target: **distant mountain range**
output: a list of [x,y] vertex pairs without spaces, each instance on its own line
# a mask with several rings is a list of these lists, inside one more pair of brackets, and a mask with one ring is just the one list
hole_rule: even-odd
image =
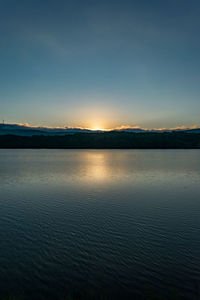
[[[33,127],[25,125],[15,124],[0,124],[0,135],[7,135],[28,136],[58,136],[73,135],[77,133],[103,133],[108,131],[98,130],[94,130],[78,128],[59,128],[37,127]],[[129,127],[131,128],[126,128],[116,129],[110,130],[110,132],[114,132],[147,133],[152,133],[175,132],[196,133],[200,133],[200,128],[184,129],[180,128],[174,129],[154,129],[150,130],[139,128],[133,128]]]
[[88,133],[92,131],[90,130],[78,128],[56,128],[38,127],[34,127],[16,124],[0,124],[0,135],[10,135],[29,136],[39,135],[48,136],[52,136],[59,135],[57,136],[69,135],[82,132]]

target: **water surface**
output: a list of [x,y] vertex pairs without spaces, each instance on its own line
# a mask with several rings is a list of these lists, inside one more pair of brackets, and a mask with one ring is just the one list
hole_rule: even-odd
[[102,295],[110,299],[149,299],[150,295],[178,295],[186,299],[195,299],[200,291],[200,150],[0,150],[0,297],[19,296],[23,299],[61,299],[71,293],[88,291],[96,295]]

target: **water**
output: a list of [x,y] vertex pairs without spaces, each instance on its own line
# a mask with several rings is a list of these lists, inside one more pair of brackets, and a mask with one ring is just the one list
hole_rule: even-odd
[[22,299],[62,299],[72,293],[99,295],[112,299],[155,299],[155,294],[161,297],[178,295],[183,299],[199,299],[200,291],[200,150],[0,150],[0,297],[18,296]]

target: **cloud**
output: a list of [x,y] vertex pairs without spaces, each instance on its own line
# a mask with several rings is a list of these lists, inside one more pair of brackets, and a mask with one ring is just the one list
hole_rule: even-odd
[[112,130],[120,130],[135,129],[142,129],[138,126],[134,126],[126,125],[121,125],[121,126],[113,128]]
[[184,130],[197,129],[200,127],[196,125],[194,125],[189,127],[182,125],[183,126],[174,127],[176,128],[171,128],[171,130]]
[[111,130],[116,130],[120,131],[127,130],[140,130],[148,132],[151,131],[160,131],[158,132],[167,131],[176,131],[198,129],[200,128],[200,126],[197,125],[189,126],[190,127],[183,125],[171,128],[164,128],[166,127],[160,128],[154,128],[148,129],[150,128],[144,128],[136,125],[132,126],[128,125],[121,125],[121,126],[110,129]]
[[[150,128],[145,128],[135,125],[134,126],[128,125],[123,125],[112,128],[104,130],[107,131],[111,131],[115,130],[120,131],[130,131],[132,130],[137,132],[141,131],[150,132],[154,131],[156,132],[175,131],[180,131],[196,129],[200,129],[200,126],[196,125],[191,126],[187,126],[183,125],[172,128],[154,128],[148,129]],[[13,129],[17,127],[17,128],[26,129],[45,130],[53,131],[54,130],[62,130],[60,131],[69,130],[92,130],[91,128],[81,127],[82,126],[72,127],[67,127],[69,126],[61,127],[57,126],[57,127],[44,126],[36,125],[31,125],[27,123],[18,123],[14,124],[0,124],[1,125],[12,127]]]

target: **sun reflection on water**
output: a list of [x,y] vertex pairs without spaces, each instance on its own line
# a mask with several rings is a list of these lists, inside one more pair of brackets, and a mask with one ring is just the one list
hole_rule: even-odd
[[104,153],[98,153],[90,151],[84,154],[85,167],[84,168],[84,180],[95,181],[104,181],[109,178],[111,177],[111,169],[109,166],[108,162],[108,158],[106,154]]
[[[75,186],[90,185],[92,188],[99,184],[105,187],[112,183],[116,184],[117,181],[120,184],[125,180],[132,178],[134,174],[134,169],[130,166],[128,158],[129,153],[125,151],[122,152],[117,150],[116,151],[112,150],[73,150],[74,152],[69,152],[67,156],[65,152],[63,159],[67,161],[63,165],[63,169],[62,178],[65,183]],[[53,171],[55,175],[55,170],[53,170]]]

